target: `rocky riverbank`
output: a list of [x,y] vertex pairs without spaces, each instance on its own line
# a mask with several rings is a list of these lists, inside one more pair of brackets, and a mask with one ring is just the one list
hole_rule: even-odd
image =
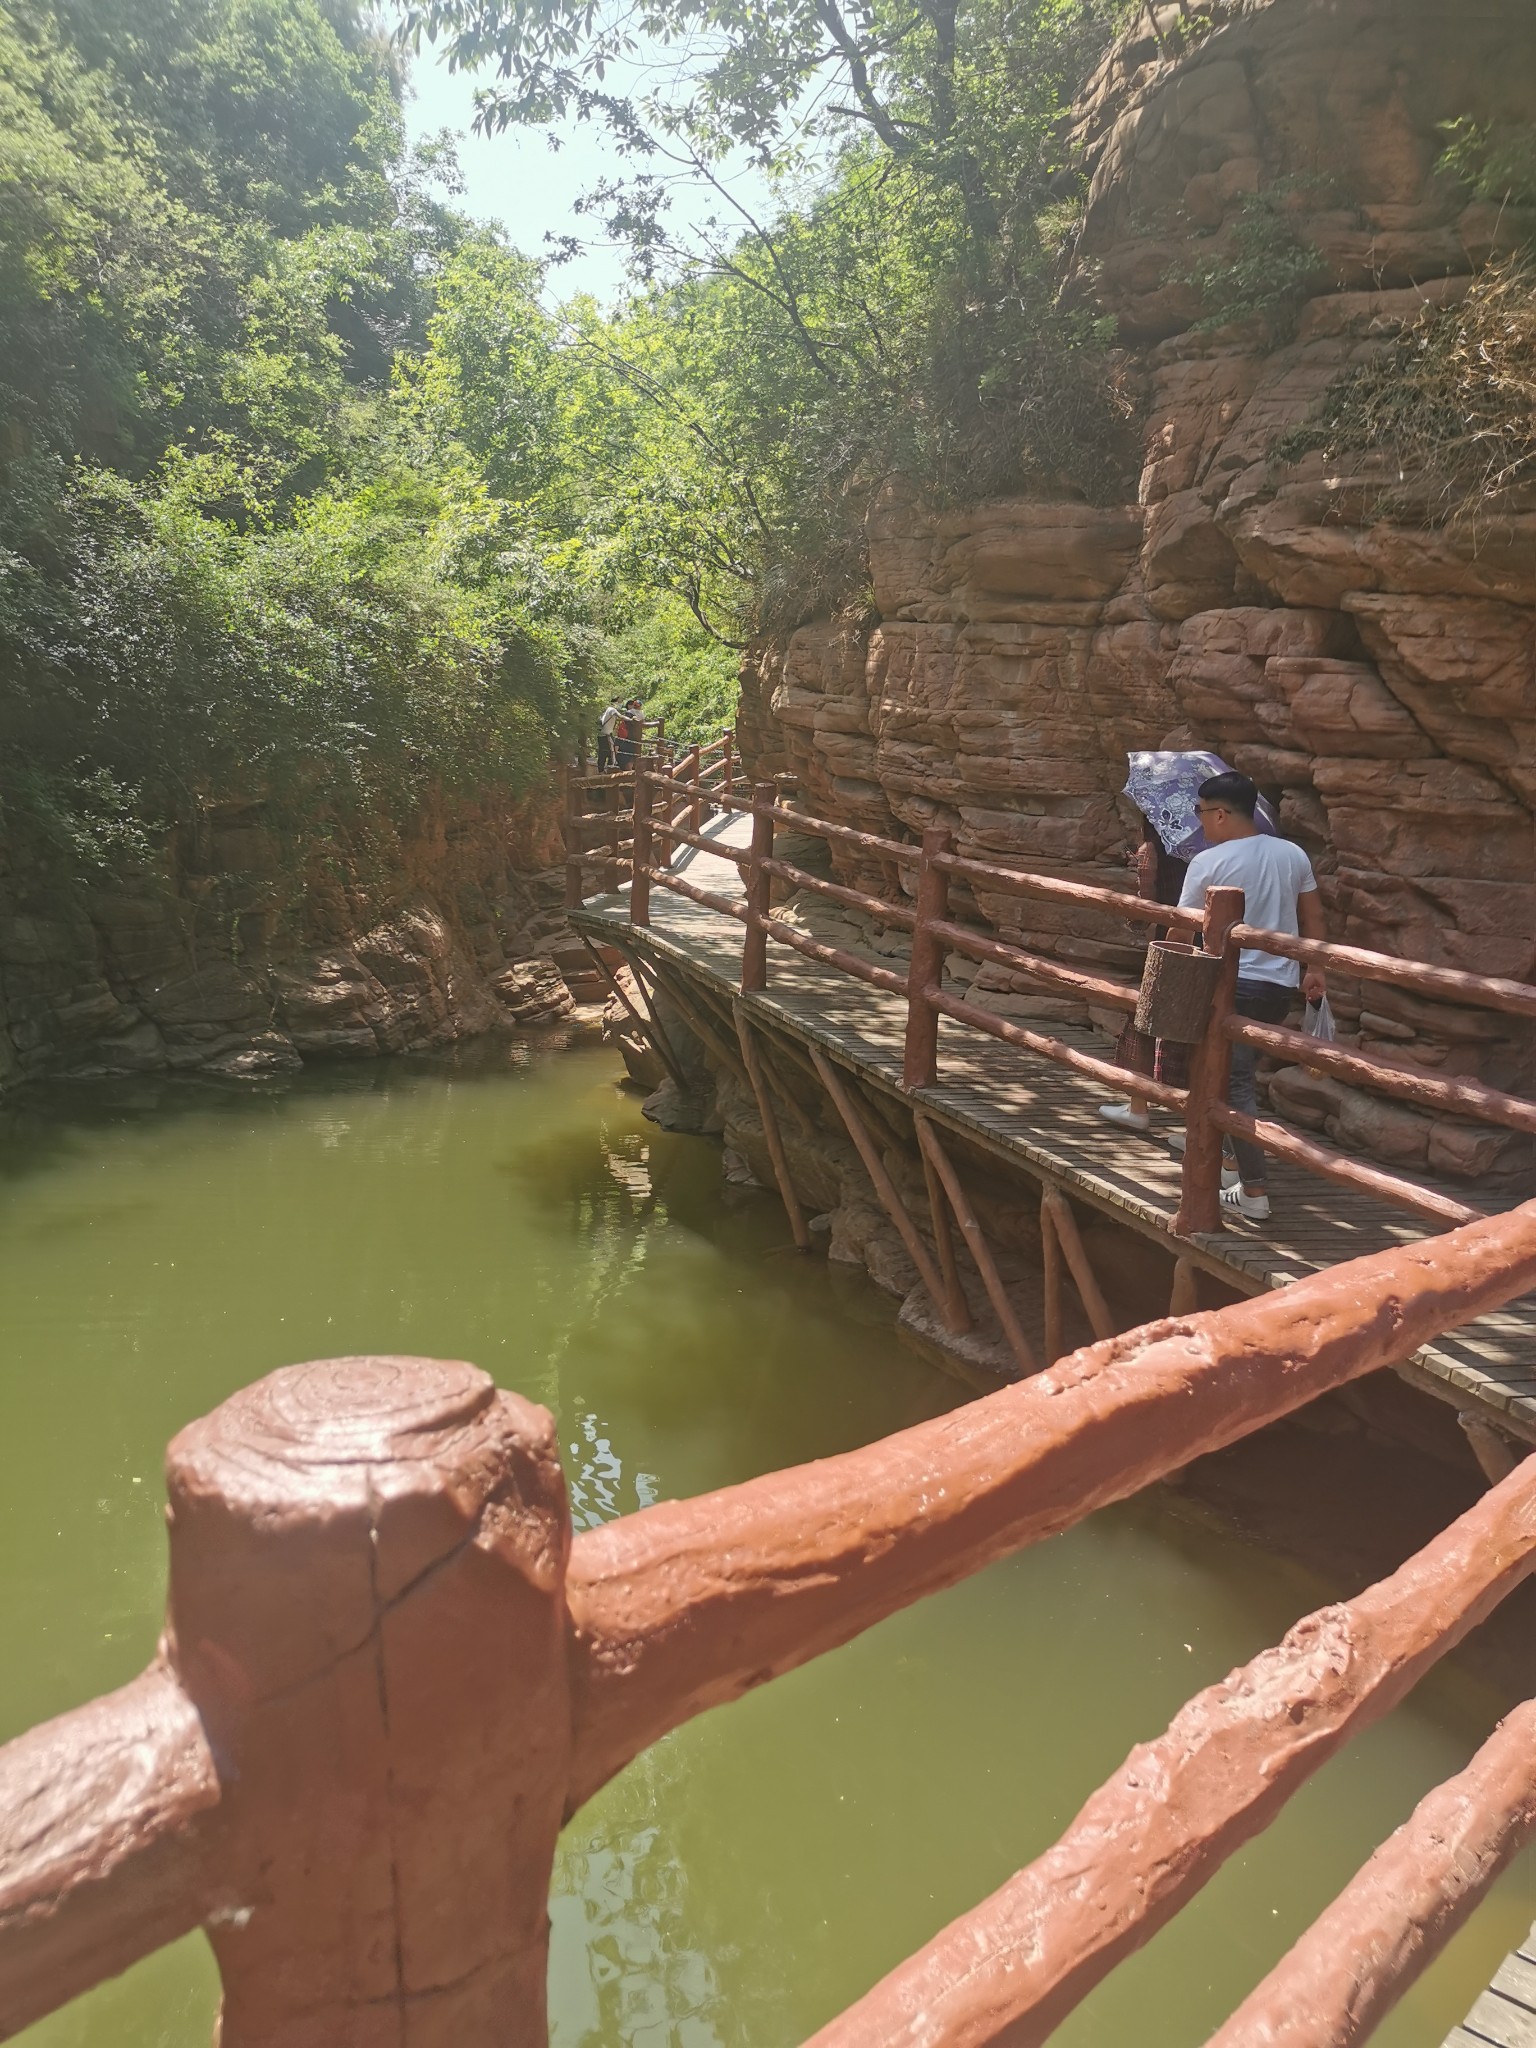
[[569,1016],[575,1003],[600,999],[603,985],[563,917],[563,851],[552,801],[431,802],[410,818],[311,831],[309,855],[294,864],[291,825],[258,802],[207,806],[192,825],[168,836],[153,867],[86,880],[46,847],[0,837],[0,1089],[46,1075],[96,1076],[173,1069],[247,1079],[292,1070],[307,1059],[405,1052]]

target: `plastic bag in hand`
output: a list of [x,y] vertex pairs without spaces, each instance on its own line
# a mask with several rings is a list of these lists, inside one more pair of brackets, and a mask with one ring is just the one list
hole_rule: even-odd
[[1316,1004],[1308,1003],[1305,1009],[1302,1029],[1305,1034],[1322,1042],[1334,1042],[1337,1036],[1335,1021],[1328,999],[1325,995]]

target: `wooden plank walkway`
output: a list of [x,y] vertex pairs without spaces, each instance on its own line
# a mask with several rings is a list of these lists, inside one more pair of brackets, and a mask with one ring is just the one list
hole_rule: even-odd
[[1536,2048],[1536,1926],[1523,1945],[1508,1957],[1495,1976],[1489,1989],[1480,1996],[1464,2021],[1447,2036],[1442,2048]]
[[[937,1119],[1151,1237],[1242,1291],[1256,1294],[1346,1260],[1430,1235],[1419,1219],[1273,1159],[1269,1176],[1274,1215],[1262,1228],[1238,1222],[1218,1235],[1184,1238],[1173,1232],[1180,1169],[1165,1146],[1171,1120],[1145,1137],[1118,1130],[1096,1114],[1110,1093],[1084,1077],[945,1019],[940,1025],[939,1086],[908,1098],[900,1088],[906,1009],[903,999],[855,981],[778,944],[769,945],[769,991],[738,998],[742,926],[736,921],[653,884],[649,926],[639,931],[628,923],[627,890],[595,899],[569,915],[578,930],[677,964],[776,1028],[823,1048],[871,1082],[924,1105]],[[1473,1402],[1508,1432],[1536,1444],[1536,1295],[1442,1338],[1411,1361],[1410,1376],[1463,1407]],[[690,881],[725,897],[740,895],[739,870],[730,859],[689,848],[673,863]],[[706,834],[733,848],[745,846],[749,820],[734,813],[716,820]],[[1041,1028],[1102,1058],[1105,1042],[1085,1029],[1053,1024]],[[1467,1201],[1466,1186],[1426,1178],[1423,1184]]]

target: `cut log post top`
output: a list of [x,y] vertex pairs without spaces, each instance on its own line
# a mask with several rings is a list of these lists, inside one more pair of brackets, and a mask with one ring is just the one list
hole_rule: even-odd
[[[572,1743],[563,1591],[571,1528],[552,1419],[469,1365],[408,1358],[335,1359],[276,1372],[179,1434],[168,1451],[170,1594],[164,1661],[137,1683],[0,1750],[0,2032],[15,2028],[202,1921],[223,1976],[222,2048],[292,2041],[380,2041],[369,2016],[410,2004],[426,2039],[543,2044],[548,1886]],[[51,1765],[56,1775],[43,1803],[16,1795]]]

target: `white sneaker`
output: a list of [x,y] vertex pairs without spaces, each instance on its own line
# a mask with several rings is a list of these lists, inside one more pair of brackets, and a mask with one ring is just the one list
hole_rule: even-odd
[[[1240,1176],[1238,1169],[1224,1156],[1221,1175],[1221,1188],[1226,1190],[1239,1186]],[[1185,1132],[1178,1132],[1171,1135],[1168,1142],[1171,1154],[1181,1161],[1185,1154],[1187,1138]]]
[[1103,1119],[1121,1127],[1138,1132],[1146,1132],[1150,1127],[1150,1115],[1146,1112],[1135,1111],[1128,1103],[1110,1103],[1098,1105],[1098,1113]]
[[1239,1184],[1224,1188],[1220,1198],[1222,1209],[1240,1215],[1246,1220],[1257,1223],[1268,1220],[1271,1214],[1271,1205],[1267,1195],[1249,1196]]

